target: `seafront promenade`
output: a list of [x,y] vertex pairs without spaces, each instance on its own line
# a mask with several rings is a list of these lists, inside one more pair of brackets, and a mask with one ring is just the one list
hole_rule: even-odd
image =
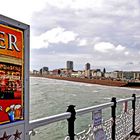
[[108,86],[123,87],[138,88],[140,88],[140,83],[137,83],[136,86],[134,82],[133,84],[126,82],[128,81],[120,81],[108,79],[91,79],[85,78],[69,77],[65,77],[53,75],[46,75],[34,74],[29,75],[32,77],[40,77],[52,79],[64,80],[68,81],[79,82],[84,83],[95,84]]
[[35,75],[33,74],[29,76],[34,77],[40,77],[52,79],[64,80],[68,81],[79,82],[83,83],[96,84],[103,85],[112,86],[123,87],[127,85],[127,82],[119,81],[108,80],[94,79],[83,78],[69,77],[64,77],[52,75],[43,75],[37,74]]

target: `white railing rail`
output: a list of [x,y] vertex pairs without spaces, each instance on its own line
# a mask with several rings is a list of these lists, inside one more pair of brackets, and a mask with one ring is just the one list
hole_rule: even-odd
[[[67,112],[63,113],[47,117],[46,117],[40,119],[32,120],[30,121],[28,130],[30,131],[36,128],[46,125],[56,122],[68,119],[70,118],[71,114],[70,112]],[[85,108],[77,110],[76,112],[76,116],[82,115],[98,110],[104,109],[112,106],[114,103],[110,102],[108,103],[106,103],[98,105]]]
[[113,106],[114,103],[112,102],[108,102],[110,103],[106,103],[98,105],[85,108],[77,110],[76,112],[76,116],[83,115],[97,110],[100,110]]
[[56,122],[68,119],[69,117],[70,119],[71,113],[70,112],[66,112],[66,113],[59,114],[47,117],[45,117],[43,118],[30,121],[28,131],[29,129],[29,131],[42,126],[50,124]]
[[[33,132],[35,132],[34,129],[47,125],[53,123],[64,120],[66,120],[67,118],[68,122],[68,129],[70,124],[71,125],[70,123],[69,125],[69,120],[72,119],[73,119],[73,124],[74,126],[75,116],[79,116],[89,113],[99,110],[101,110],[111,107],[113,110],[113,108],[116,109],[116,105],[121,104],[127,102],[132,102],[132,109],[134,111],[131,111],[132,113],[135,112],[135,108],[137,108],[133,106],[134,105],[136,106],[135,104],[136,100],[140,99],[140,96],[135,97],[137,96],[134,93],[133,95],[135,96],[131,96],[133,97],[117,100],[114,101],[116,102],[111,101],[106,103],[94,106],[89,107],[76,110],[72,111],[72,112],[68,110],[67,111],[67,112],[51,116],[42,118],[41,119],[31,120],[29,123],[28,131],[31,132],[30,134]],[[135,116],[135,114],[131,114],[131,115],[133,119],[131,122],[132,126],[135,120],[134,118]],[[132,131],[130,130],[128,131],[134,133],[136,132],[132,132],[135,131],[135,128],[133,127]],[[69,136],[71,130],[68,130]],[[72,140],[70,136],[68,139],[71,140]],[[74,108],[75,106],[72,105],[74,110]],[[111,131],[113,134],[113,129]],[[73,131],[73,135],[76,135],[74,133]],[[90,130],[91,131],[92,131],[91,127]],[[113,116],[110,117],[113,118]],[[129,125],[128,123],[127,125]],[[114,135],[116,135],[115,133]],[[75,136],[71,136],[73,137]],[[115,136],[114,137],[115,139]]]
[[117,101],[117,104],[122,104],[120,103],[128,102],[134,100],[134,98],[132,97],[129,98],[121,99]]

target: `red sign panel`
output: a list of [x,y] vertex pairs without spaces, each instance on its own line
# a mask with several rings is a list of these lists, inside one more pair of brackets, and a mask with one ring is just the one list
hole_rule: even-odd
[[23,120],[23,68],[23,33],[21,30],[2,25],[0,25],[0,124],[3,124],[18,121]]

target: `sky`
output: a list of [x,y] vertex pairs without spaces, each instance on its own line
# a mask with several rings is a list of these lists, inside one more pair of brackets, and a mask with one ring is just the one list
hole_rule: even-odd
[[101,69],[106,68],[107,71],[123,70],[140,71],[140,0],[73,0],[6,0],[0,0],[1,5],[1,14],[13,18],[22,22],[30,25],[30,70],[38,70],[44,66],[48,66],[50,70],[58,68],[65,68],[68,60],[74,61],[74,69],[79,70],[84,69],[85,63],[90,63],[93,70],[99,68]]

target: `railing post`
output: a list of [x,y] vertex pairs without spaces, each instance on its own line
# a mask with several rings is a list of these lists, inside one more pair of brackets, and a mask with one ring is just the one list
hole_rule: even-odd
[[116,130],[116,99],[114,96],[111,101],[112,102],[115,104],[112,106],[111,105],[111,110],[112,124],[112,131],[111,136],[112,140],[115,140]]
[[68,112],[72,113],[71,114],[71,116],[68,120],[67,118],[68,124],[68,132],[70,139],[70,140],[74,140],[75,133],[74,132],[74,124],[76,117],[76,112],[74,108],[76,106],[72,105],[69,105],[67,111]]
[[135,99],[132,100],[132,108],[133,112],[132,117],[132,131],[130,135],[137,135],[135,128],[135,117],[136,103],[136,94],[134,94],[131,96]]

